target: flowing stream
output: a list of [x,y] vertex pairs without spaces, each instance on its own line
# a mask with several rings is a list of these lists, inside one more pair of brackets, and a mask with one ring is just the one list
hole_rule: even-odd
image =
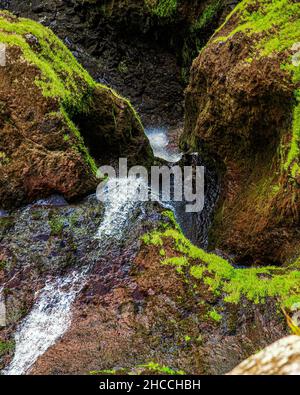
[[71,309],[72,303],[78,293],[82,288],[85,282],[85,274],[74,271],[72,273],[64,277],[48,280],[45,286],[39,293],[33,308],[17,329],[15,336],[15,354],[11,363],[2,373],[8,375],[20,375],[25,374],[29,370],[39,357],[63,335],[68,328],[71,322]]
[[162,159],[170,163],[175,163],[179,161],[182,157],[182,153],[176,148],[171,148],[169,145],[170,143],[167,132],[167,128],[160,127],[158,128],[146,128],[145,133],[147,136],[152,147],[153,151],[155,157]]
[[[82,269],[77,269],[62,277],[48,278],[44,288],[37,293],[32,310],[19,325],[15,333],[15,353],[12,361],[1,373],[8,375],[16,375],[29,374],[30,370],[39,357],[43,354],[61,338],[70,326],[72,317],[72,303],[85,284],[90,267],[86,266]],[[133,216],[142,216],[146,203],[135,198],[143,190],[148,192],[148,180],[132,178],[124,179],[112,179],[108,181],[103,192],[105,196],[104,203],[104,215],[97,232],[94,236],[103,251],[122,239],[125,231],[137,225]],[[161,128],[145,130],[156,156],[174,164],[181,159],[182,155],[177,149],[170,149],[166,129]],[[59,197],[54,197],[54,205],[63,206],[68,204]],[[170,202],[163,205],[169,208],[177,207]],[[175,213],[181,211],[176,208]]]

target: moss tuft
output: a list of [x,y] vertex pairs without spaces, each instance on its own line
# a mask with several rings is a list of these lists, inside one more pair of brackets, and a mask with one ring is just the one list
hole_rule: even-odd
[[222,315],[218,313],[215,309],[211,310],[209,313],[209,317],[213,320],[217,322],[220,322],[222,319]]
[[220,10],[222,8],[222,4],[221,0],[215,0],[206,6],[206,7],[200,17],[191,27],[191,31],[197,31],[204,28],[210,23],[211,23],[216,15]]
[[176,12],[177,8],[177,0],[159,0],[155,2],[154,0],[154,2],[150,0],[145,0],[145,3],[148,7],[151,12],[159,17],[163,18],[170,17]]
[[14,341],[4,341],[0,340],[0,357],[8,353],[9,353],[14,350],[15,345]]

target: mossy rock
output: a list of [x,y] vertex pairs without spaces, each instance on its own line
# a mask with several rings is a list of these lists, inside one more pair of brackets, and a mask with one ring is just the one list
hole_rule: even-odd
[[228,17],[225,23],[219,28],[195,61],[192,68],[192,75],[186,96],[186,116],[185,129],[181,143],[192,150],[201,150],[203,156],[214,158],[222,178],[223,188],[211,235],[211,246],[222,249],[235,255],[237,262],[243,264],[264,263],[277,265],[293,261],[300,251],[300,235],[298,229],[300,201],[300,179],[298,174],[299,158],[299,87],[300,79],[298,58],[300,49],[300,4],[291,0],[265,1],[243,0]]
[[[107,87],[96,83],[77,61],[71,53],[50,29],[28,19],[18,18],[7,12],[0,11],[0,41],[4,46],[4,63],[0,68],[1,83],[0,88],[1,100],[0,123],[1,128],[0,157],[0,184],[1,198],[0,207],[11,208],[54,193],[60,193],[67,199],[74,199],[95,190],[97,183],[95,176],[98,164],[107,164],[107,159],[113,160],[122,153],[130,155],[133,163],[141,158],[151,161],[152,153],[138,117],[129,102]],[[94,158],[88,152],[93,150]],[[104,152],[108,153],[105,157],[100,154]],[[110,139],[106,138],[109,131]],[[101,146],[101,152],[96,150]],[[90,122],[87,126],[86,119]]]

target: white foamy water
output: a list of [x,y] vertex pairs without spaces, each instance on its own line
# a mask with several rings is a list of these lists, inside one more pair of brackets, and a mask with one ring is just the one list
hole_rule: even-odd
[[179,161],[182,157],[182,153],[179,152],[179,150],[169,148],[169,141],[166,128],[148,128],[144,130],[146,135],[147,135],[155,157],[163,159],[168,162],[175,163]]
[[138,201],[139,192],[143,190],[147,192],[148,190],[148,182],[142,179],[138,179],[131,177],[127,177],[129,178],[111,179],[107,182],[104,192],[105,196],[105,210],[104,217],[98,230],[96,238],[101,239],[104,237],[112,237],[119,240],[122,236],[125,228],[132,223],[131,218],[131,214],[134,210],[136,208],[143,205],[143,202]]
[[2,371],[3,374],[10,375],[19,375],[26,374],[40,356],[46,352],[48,348],[55,344],[58,339],[66,332],[71,322],[71,307],[77,293],[83,288],[85,276],[74,271],[70,275],[54,279],[47,282],[45,286],[39,293],[32,309],[26,318],[22,321],[17,330],[15,336],[15,352],[14,357],[9,366]]

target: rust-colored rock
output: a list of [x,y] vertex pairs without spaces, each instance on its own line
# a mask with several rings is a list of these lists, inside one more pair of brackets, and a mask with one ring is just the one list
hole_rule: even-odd
[[[299,85],[293,78],[293,74],[283,68],[282,64],[289,64],[293,51],[291,47],[262,56],[264,39],[270,40],[283,28],[288,33],[288,27],[279,19],[273,23],[278,26],[260,34],[241,28],[244,9],[252,12],[265,6],[272,7],[271,2],[260,4],[251,0],[244,0],[228,20],[212,38],[193,64],[190,82],[186,92],[185,109],[186,107],[185,128],[181,143],[188,148],[201,151],[202,155],[214,159],[222,179],[222,192],[211,235],[211,245],[236,255],[238,263],[283,263],[298,255],[300,238],[299,229],[299,183],[291,167],[298,161],[297,156],[290,165],[287,160],[293,130],[293,112],[297,103],[293,94]],[[287,1],[286,7],[295,7],[295,20],[300,5]],[[283,34],[281,39],[283,48],[285,44]]]
[[[142,158],[144,162],[151,161],[152,153],[142,126],[130,104],[107,87],[95,83],[77,62],[69,51],[50,30],[32,21],[15,17],[6,13],[0,13],[0,40],[5,46],[5,62],[0,68],[0,207],[6,209],[22,205],[53,193],[60,193],[67,199],[77,198],[95,190],[97,184],[95,158],[97,164],[104,164],[122,155],[135,162]],[[93,160],[87,149],[95,155]]]

